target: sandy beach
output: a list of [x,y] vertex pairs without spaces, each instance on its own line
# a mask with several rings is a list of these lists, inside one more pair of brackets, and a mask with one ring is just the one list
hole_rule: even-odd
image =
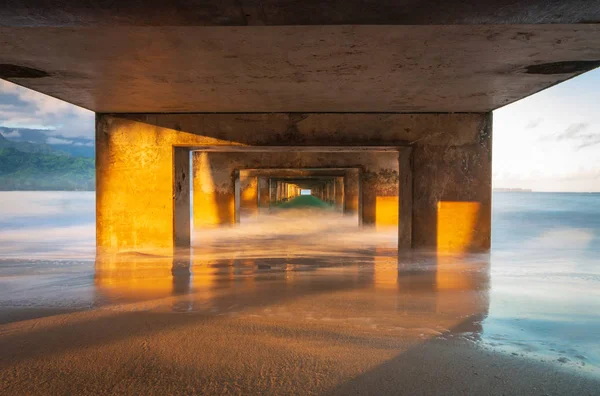
[[443,263],[418,272],[398,272],[393,257],[377,256],[374,265],[341,265],[313,270],[258,269],[253,261],[198,263],[192,276],[164,276],[164,267],[149,270],[151,259],[126,260],[130,265],[147,267],[143,277],[98,270],[93,285],[94,300],[90,307],[71,312],[22,308],[0,311],[2,318],[11,318],[0,327],[0,373],[1,392],[8,395],[39,394],[349,394],[461,395],[468,394],[512,395],[598,394],[600,380],[583,370],[488,348],[478,341],[489,306],[489,265],[480,259],[445,269]]

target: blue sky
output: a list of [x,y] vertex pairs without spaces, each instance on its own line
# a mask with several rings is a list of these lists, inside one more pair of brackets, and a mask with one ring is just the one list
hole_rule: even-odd
[[[600,191],[600,68],[498,110],[494,112],[493,187],[507,187],[528,188],[538,191]],[[9,131],[4,132],[5,137],[16,140],[22,137],[19,128],[29,128],[41,130],[38,137],[50,144],[92,145],[94,133],[94,113],[61,101],[0,80],[0,127],[9,127]]]
[[[94,113],[62,101],[13,84],[0,79],[0,127],[7,127],[12,130],[2,133],[5,137],[15,140],[21,138],[19,128],[42,130],[46,143],[53,144],[93,144],[94,132]],[[36,139],[36,143],[41,142]]]
[[502,108],[494,112],[493,171],[494,187],[512,187],[529,188],[539,191],[589,191],[600,192],[600,68],[580,76]]

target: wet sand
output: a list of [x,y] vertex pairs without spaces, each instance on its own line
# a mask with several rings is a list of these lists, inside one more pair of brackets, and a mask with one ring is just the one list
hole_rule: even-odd
[[[594,395],[600,387],[600,380],[589,373],[491,350],[478,342],[489,307],[489,263],[482,257],[471,258],[417,259],[419,271],[398,271],[396,259],[386,250],[369,256],[363,253],[348,261],[359,264],[332,263],[316,269],[282,268],[259,269],[257,260],[203,262],[198,259],[190,269],[192,276],[166,276],[167,259],[123,258],[116,272],[112,270],[116,259],[97,263],[92,307],[68,313],[46,311],[47,316],[26,320],[31,309],[23,308],[19,319],[13,308],[12,322],[0,326],[0,393],[9,395],[38,394],[351,394],[461,395],[466,394],[565,394]],[[146,268],[141,278],[135,271],[122,272],[123,267]]]

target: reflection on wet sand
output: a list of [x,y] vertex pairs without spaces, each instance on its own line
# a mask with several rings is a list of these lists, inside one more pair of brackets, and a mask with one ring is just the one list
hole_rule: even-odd
[[[99,257],[96,263],[95,287],[98,305],[110,305],[141,301],[153,301],[156,309],[168,308],[171,301],[176,301],[180,307],[181,300],[189,301],[191,311],[219,313],[230,311],[232,306],[239,312],[256,310],[266,305],[293,304],[299,314],[310,312],[310,316],[331,319],[335,317],[364,316],[370,322],[378,321],[390,328],[401,327],[405,330],[411,319],[387,314],[401,312],[407,314],[414,310],[419,313],[430,312],[432,317],[419,316],[419,320],[430,319],[431,323],[419,323],[418,328],[433,327],[446,330],[451,326],[452,317],[481,316],[487,311],[487,292],[488,276],[486,257],[479,257],[473,262],[466,262],[462,259],[445,257],[442,262],[437,256],[422,256],[414,270],[399,270],[397,259],[388,249],[361,254],[351,258],[347,257],[341,262],[337,256],[319,258],[303,264],[304,259],[263,258],[257,259],[206,260],[202,257],[178,255],[174,258],[164,257],[124,256]],[[317,310],[309,307],[317,298],[321,307]],[[357,308],[349,302],[354,299],[361,300]],[[332,305],[322,305],[333,295]],[[449,309],[439,309],[445,303]],[[365,305],[372,307],[363,312]],[[381,317],[374,317],[375,313],[381,313]]]
[[[0,339],[3,351],[0,366],[11,370],[1,370],[0,378],[6,394],[43,393],[111,394],[118,393],[284,393],[288,394],[329,393],[463,394],[465,389],[487,394],[509,390],[527,394],[551,375],[553,383],[571,385],[575,376],[523,361],[517,362],[474,347],[471,340],[481,334],[481,321],[488,313],[489,265],[487,256],[438,256],[411,254],[398,257],[393,249],[372,247],[330,256],[323,254],[309,262],[298,256],[224,259],[181,253],[173,257],[126,255],[98,257],[94,279],[95,309],[6,325]],[[525,364],[529,381],[523,381],[517,373]],[[589,380],[577,384],[585,391],[594,383]],[[495,380],[500,375],[509,382]]]
[[[229,374],[237,365],[228,357],[242,355],[246,359],[244,368],[233,376],[217,375],[225,388],[239,380],[247,391],[322,391],[333,390],[356,375],[374,367],[406,349],[429,340],[449,337],[458,332],[478,333],[488,309],[489,266],[486,256],[467,259],[424,255],[409,258],[418,265],[408,268],[408,262],[398,264],[398,258],[387,249],[373,250],[340,263],[336,256],[319,258],[306,267],[294,260],[264,259],[207,260],[196,256],[170,258],[126,257],[97,260],[96,289],[98,301],[115,303],[110,309],[120,314],[136,304],[161,316],[171,312],[188,313],[181,328],[175,328],[180,316],[170,316],[175,322],[168,320],[174,332],[189,334],[198,325],[195,337],[211,339],[210,350],[223,357],[221,363]],[[307,363],[325,369],[318,381],[313,383],[281,384],[261,388],[282,376],[291,376],[290,380],[310,375],[310,370],[298,370]],[[210,375],[216,368],[215,363],[200,358],[191,365],[198,375]],[[257,347],[270,349],[274,355],[254,357]],[[188,346],[200,353],[207,345],[203,342],[189,342]],[[263,372],[279,373],[276,378],[261,378]],[[189,271],[182,271],[183,262],[189,262]],[[162,332],[162,328],[153,327],[145,331]],[[176,355],[167,354],[166,359],[175,359]],[[156,265],[155,272],[150,271],[152,262]],[[246,342],[237,343],[238,336]],[[215,389],[202,387],[205,392]],[[218,330],[219,338],[212,333]],[[458,271],[451,270],[455,264]]]

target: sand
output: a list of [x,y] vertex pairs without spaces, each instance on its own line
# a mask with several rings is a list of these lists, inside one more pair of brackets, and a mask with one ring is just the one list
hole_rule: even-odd
[[477,341],[489,304],[486,293],[490,285],[485,265],[475,264],[450,276],[451,282],[446,285],[438,272],[399,273],[391,258],[380,257],[377,266],[346,265],[308,271],[292,270],[259,270],[247,263],[201,265],[194,268],[195,276],[175,280],[169,276],[143,277],[96,277],[94,285],[95,303],[91,308],[68,313],[50,312],[28,320],[25,307],[20,317],[12,310],[12,322],[0,325],[0,393],[4,395],[43,394],[99,395],[104,394],[297,394],[512,395],[598,394],[600,379],[584,372],[484,348]]

